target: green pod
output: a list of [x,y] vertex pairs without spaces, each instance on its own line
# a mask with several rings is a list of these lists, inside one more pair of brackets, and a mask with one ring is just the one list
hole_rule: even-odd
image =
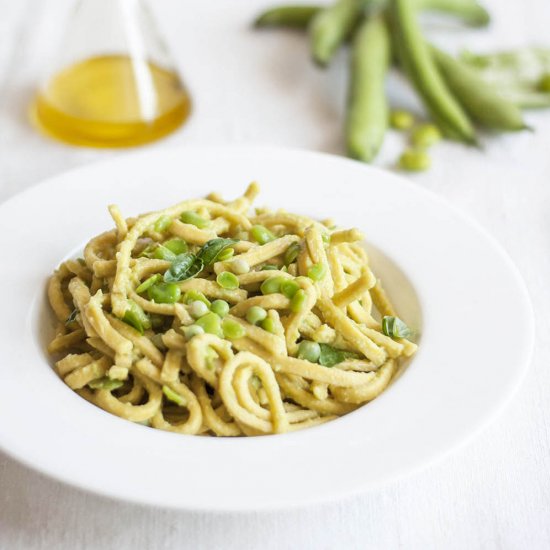
[[390,4],[390,12],[395,30],[397,53],[400,61],[427,109],[439,127],[443,129],[450,138],[470,143],[476,142],[474,129],[467,115],[459,103],[449,90],[432,57],[428,45],[423,36],[417,20],[417,13],[414,3],[410,0],[392,0]]
[[[323,8],[322,6],[306,5],[282,5],[263,11],[255,20],[253,25],[257,28],[265,28],[269,27],[288,28],[306,30],[312,20]],[[490,23],[490,16],[487,10],[475,0],[416,0],[416,5],[420,11],[437,12],[456,17],[462,20],[465,24],[476,27],[484,27]],[[386,5],[388,0],[369,0],[376,7],[382,10]]]
[[461,19],[465,24],[476,27],[482,27],[487,26],[490,22],[490,16],[487,10],[475,0],[416,0],[418,8],[422,11],[433,11],[455,16]]
[[363,10],[363,2],[360,0],[337,0],[334,4],[318,12],[311,21],[309,28],[311,53],[315,62],[321,66],[326,66],[354,28]]
[[302,29],[306,29],[312,19],[322,8],[318,6],[302,5],[289,5],[276,7],[269,9],[259,15],[254,22],[255,28],[276,27],[280,27]]
[[501,97],[493,87],[482,79],[477,72],[465,64],[433,46],[431,52],[447,84],[469,115],[481,125],[489,129],[503,131],[515,131],[526,129],[521,110],[514,104]]
[[376,155],[384,139],[389,117],[389,109],[385,91],[385,79],[390,60],[390,43],[389,34],[384,19],[378,16],[364,21],[355,34],[351,59],[351,76],[348,99],[346,126],[346,139],[348,155],[353,158],[371,163]]

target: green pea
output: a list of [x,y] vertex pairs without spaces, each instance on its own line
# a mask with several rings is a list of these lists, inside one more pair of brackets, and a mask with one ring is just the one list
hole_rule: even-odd
[[174,238],[163,243],[163,246],[172,252],[176,255],[178,255],[188,251],[188,247],[187,243],[183,240],[178,238]]
[[270,277],[264,281],[261,285],[260,289],[263,295],[271,294],[276,293],[280,291],[281,283],[285,280],[281,277]]
[[230,308],[229,304],[226,301],[222,300],[216,300],[212,303],[211,308],[210,308],[212,312],[216,314],[221,318],[225,317],[228,313]]
[[288,280],[283,280],[280,286],[280,290],[283,295],[289,299],[292,299],[296,293],[300,288],[300,286],[294,280],[290,279]]
[[249,323],[255,325],[267,318],[267,312],[264,308],[257,306],[253,306],[248,309],[246,314],[246,318]]
[[326,265],[322,263],[318,263],[311,266],[308,270],[307,274],[309,278],[316,282],[322,280],[325,276],[327,272]]
[[224,272],[219,273],[216,280],[219,286],[225,289],[229,290],[233,290],[239,288],[239,281],[235,274],[227,271],[222,271]]
[[545,73],[540,79],[538,83],[538,87],[539,91],[544,92],[550,92],[550,73]]
[[273,334],[277,334],[277,327],[274,320],[270,317],[267,317],[267,318],[260,322],[260,326],[265,330]]
[[185,398],[176,392],[172,390],[169,386],[163,385],[162,388],[163,393],[168,400],[171,401],[179,406],[185,406],[187,402]]
[[316,342],[305,340],[299,344],[297,358],[316,363],[319,359],[321,351],[320,345]]
[[205,332],[205,331],[202,327],[195,324],[184,328],[183,331],[186,338],[188,340],[192,339],[195,336],[206,333]]
[[261,225],[253,225],[250,230],[250,234],[253,239],[261,245],[265,244],[272,241],[276,239],[275,235],[271,231],[265,227]]
[[200,318],[196,320],[195,324],[203,329],[205,333],[213,334],[223,339],[223,334],[221,326],[221,320],[219,316],[212,312],[210,312]]
[[211,306],[211,303],[202,292],[193,290],[188,290],[184,295],[183,301],[186,305],[196,301],[201,301],[209,307]]
[[244,337],[246,334],[246,329],[235,320],[227,318],[222,321],[222,327],[225,338],[232,339],[238,339]]
[[231,262],[231,271],[236,274],[239,275],[247,273],[251,270],[249,265],[245,260],[241,258],[237,258]]
[[265,264],[265,265],[261,267],[261,271],[272,270],[278,270],[279,268],[278,266],[271,264]]
[[226,261],[233,257],[235,250],[230,247],[225,249],[217,256],[216,261]]
[[442,136],[440,131],[435,125],[431,124],[426,124],[417,127],[413,131],[411,137],[411,141],[414,146],[422,149],[427,148],[433,145],[441,140]]
[[200,229],[206,229],[210,224],[209,220],[206,219],[192,211],[184,211],[180,216],[180,220],[184,223],[190,224],[195,226]]
[[404,170],[411,171],[423,171],[428,169],[431,164],[430,158],[426,152],[422,150],[412,149],[406,149],[399,158],[399,167]]
[[189,307],[189,312],[193,318],[197,319],[205,315],[209,312],[209,307],[203,302],[198,300],[191,303]]
[[290,245],[285,252],[284,257],[284,265],[288,265],[294,262],[297,258],[301,250],[301,247],[299,243],[295,242]]
[[136,288],[136,292],[139,294],[144,292],[162,279],[162,276],[159,274],[155,274],[150,277],[143,282]]
[[178,302],[181,296],[181,291],[177,284],[161,282],[154,285],[148,289],[148,293],[149,299],[157,303],[174,303]]
[[293,313],[297,313],[303,310],[306,300],[306,295],[305,290],[301,289],[296,292],[290,303],[290,309]]
[[169,216],[165,215],[161,216],[155,221],[154,226],[154,231],[161,233],[162,233],[168,229],[172,222],[172,220]]
[[390,118],[390,124],[394,129],[403,130],[407,130],[411,128],[414,124],[415,120],[413,115],[407,111],[403,110],[396,110],[391,113]]

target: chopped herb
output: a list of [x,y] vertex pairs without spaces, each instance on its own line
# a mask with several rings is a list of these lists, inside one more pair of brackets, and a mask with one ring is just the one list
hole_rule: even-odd
[[151,322],[148,316],[144,311],[137,303],[132,300],[128,300],[128,308],[125,313],[122,319],[123,321],[134,328],[143,335],[144,330],[151,328]]
[[161,280],[162,276],[161,275],[157,273],[157,274],[153,275],[140,284],[136,289],[136,293],[140,294],[144,292],[150,288],[152,286]]
[[76,307],[70,314],[67,319],[66,318],[65,324],[68,325],[74,321],[75,321],[79,311]]
[[167,399],[173,402],[179,406],[185,406],[186,402],[185,398],[176,392],[172,390],[169,386],[163,384],[162,389],[163,393]]
[[115,380],[108,377],[103,377],[92,381],[87,384],[92,389],[102,389],[112,391],[121,387],[125,383],[121,380]]
[[195,277],[205,268],[209,266],[215,262],[220,254],[226,249],[237,242],[239,242],[234,239],[215,238],[208,241],[200,250],[196,255],[188,252],[177,255],[171,260],[172,264],[164,275],[164,282],[178,282]]
[[347,359],[358,359],[361,357],[357,354],[352,352],[338,349],[326,344],[321,343],[320,346],[319,364],[326,367],[332,367],[337,364],[342,362]]
[[196,276],[203,268],[202,262],[198,260],[196,256],[190,253],[184,253],[175,257],[169,269],[164,273],[164,282],[179,282]]
[[407,338],[411,336],[411,332],[410,328],[406,324],[406,323],[397,317],[391,316],[384,316],[382,323],[382,330],[384,334],[392,338]]

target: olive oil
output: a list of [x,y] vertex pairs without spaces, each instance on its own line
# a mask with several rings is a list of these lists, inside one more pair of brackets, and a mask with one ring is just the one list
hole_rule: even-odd
[[134,63],[129,56],[114,55],[94,57],[70,66],[53,76],[36,98],[32,108],[32,117],[38,127],[51,136],[72,144],[96,147],[121,147],[138,145],[158,139],[173,131],[185,121],[189,114],[191,104],[189,96],[176,73],[149,62]]

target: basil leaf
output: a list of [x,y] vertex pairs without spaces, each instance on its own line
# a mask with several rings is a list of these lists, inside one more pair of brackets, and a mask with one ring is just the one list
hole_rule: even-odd
[[221,252],[230,246],[238,242],[238,240],[226,238],[215,238],[206,242],[198,253],[196,258],[201,259],[205,267],[206,267],[214,263]]
[[202,268],[197,271],[195,271],[194,265],[197,259],[195,255],[190,253],[184,253],[175,257],[169,269],[164,273],[164,282],[177,282],[185,280],[197,274]]
[[75,321],[79,311],[76,307],[70,314],[67,319],[66,318],[65,324],[68,325],[74,321]]
[[220,253],[230,246],[238,241],[234,239],[215,238],[208,241],[201,249],[196,256],[190,253],[184,253],[175,257],[171,266],[164,275],[164,282],[179,282],[196,276],[206,267],[215,262]]
[[186,279],[193,278],[199,274],[204,268],[205,267],[203,262],[200,258],[196,257],[193,264],[190,268],[187,274]]
[[327,344],[319,343],[320,349],[319,364],[326,367],[332,367],[337,364],[342,362],[347,359],[359,359],[361,356],[355,353],[343,350],[337,349]]
[[407,338],[411,336],[412,332],[410,328],[406,324],[406,323],[397,317],[391,316],[385,316],[382,320],[382,330],[385,335],[394,338]]

